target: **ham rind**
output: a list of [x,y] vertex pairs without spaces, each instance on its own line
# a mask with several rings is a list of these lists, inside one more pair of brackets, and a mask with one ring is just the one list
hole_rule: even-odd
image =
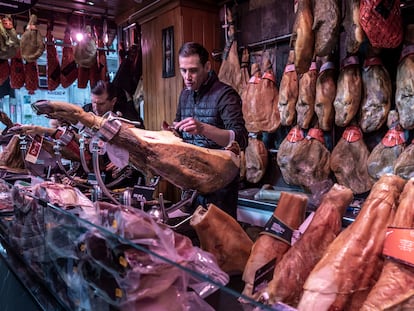
[[318,74],[316,66],[316,63],[311,63],[313,64],[308,71],[301,76],[299,80],[299,89],[298,100],[296,104],[297,123],[300,127],[304,129],[308,129],[311,125],[315,110],[316,81],[317,81]]
[[[276,258],[276,264],[278,264],[282,257],[290,247],[290,241],[288,242],[278,237],[263,232],[258,238],[253,245],[251,252],[242,277],[245,284],[243,294],[248,297],[258,298],[260,296],[260,292],[253,293],[253,285],[256,271],[272,260]],[[279,201],[273,213],[273,216],[293,230],[298,228],[303,221],[308,200],[307,196],[300,194],[294,194],[286,192],[281,192]]]
[[223,58],[218,75],[219,80],[233,87],[236,91],[240,92],[241,84],[241,69],[238,54],[237,42],[235,39],[235,33],[232,15],[231,14],[231,10],[227,8],[227,21],[230,25],[228,31],[228,39],[223,54]]
[[359,109],[362,96],[362,81],[360,69],[358,63],[354,63],[342,67],[340,71],[338,79],[336,96],[333,104],[335,111],[335,124],[340,127],[344,127],[348,126],[356,115]]
[[60,66],[58,57],[55,44],[51,30],[52,29],[48,29],[47,32],[46,50],[47,54],[47,78],[48,90],[55,90],[59,86],[60,82]]
[[360,127],[364,133],[370,133],[380,129],[382,125],[386,122],[388,114],[391,108],[392,84],[391,79],[386,69],[378,58],[374,58],[375,63],[369,65],[370,60],[366,60],[364,66],[362,73],[363,94],[361,102],[360,115]]
[[346,209],[353,199],[353,192],[348,188],[335,183],[330,190],[323,197],[321,204],[317,209],[307,229],[297,242],[288,250],[281,260],[276,266],[273,274],[273,278],[269,283],[266,291],[269,295],[269,303],[272,304],[279,301],[295,306],[299,301],[302,291],[303,284],[313,268],[322,257],[329,244],[333,241],[342,229],[342,217]]
[[286,126],[291,126],[296,119],[296,104],[298,97],[299,91],[299,87],[298,76],[294,66],[294,61],[295,57],[294,50],[290,50],[286,66],[280,82],[278,107],[280,115],[281,121],[281,125]]
[[[400,263],[391,259],[385,259],[385,263],[380,276],[375,285],[370,292],[360,311],[387,310],[412,310],[414,301],[414,268],[406,264]],[[414,189],[414,179],[410,179],[406,184],[400,198],[400,203],[391,226],[398,228],[414,228],[414,207],[413,203]]]
[[196,209],[190,222],[190,224],[195,230],[200,241],[200,247],[204,250],[212,253],[215,257],[220,268],[225,272],[229,274],[240,274],[244,271],[246,263],[249,257],[253,243],[247,234],[236,220],[228,214],[213,204],[209,204],[206,210],[201,205]]
[[292,40],[294,42],[295,60],[295,67],[298,74],[302,74],[308,71],[314,56],[314,33],[312,29],[313,21],[313,17],[311,0],[298,0],[298,8],[296,14],[295,22],[293,27]]
[[368,174],[367,164],[367,160],[370,154],[368,148],[364,142],[362,132],[358,126],[352,125],[346,128],[342,136],[335,146],[331,153],[330,162],[330,167],[335,176],[338,183],[350,188],[356,194],[361,194],[370,190],[375,180]]
[[[239,173],[240,157],[237,153],[238,145],[234,146],[237,151],[210,149],[197,146],[185,142],[169,131],[150,131],[136,128],[122,122],[120,129],[110,141],[110,143],[129,151],[129,159],[133,165],[145,172],[149,170],[167,180],[179,188],[197,190],[201,193],[210,193],[222,188],[231,182]],[[84,111],[82,107],[64,102],[53,101],[42,101],[34,104],[39,114],[47,114],[53,118],[73,123],[82,122],[86,127],[97,129],[101,128],[106,119]]]
[[339,36],[340,18],[340,12],[339,7],[338,0],[321,0],[317,1],[314,1],[314,8],[313,6],[314,16],[313,28],[315,35],[315,56],[326,56],[332,53],[336,47],[338,40]]
[[333,103],[335,99],[336,95],[336,86],[337,76],[335,67],[333,63],[329,61],[327,57],[322,59],[322,63],[316,82],[315,108],[315,112],[318,118],[318,122],[319,128],[325,131],[331,131],[334,121],[334,110]]
[[377,273],[386,232],[388,226],[391,222],[398,204],[398,200],[405,183],[403,179],[395,175],[384,175],[374,185],[369,195],[363,204],[360,212],[354,222],[341,232],[335,240],[331,243],[321,259],[314,268],[305,282],[303,295],[298,305],[298,311],[309,310],[343,310],[356,292],[363,291],[371,285],[373,276]]

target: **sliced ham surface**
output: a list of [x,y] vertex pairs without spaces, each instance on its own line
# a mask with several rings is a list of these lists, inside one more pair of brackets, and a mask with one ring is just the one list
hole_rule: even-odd
[[381,266],[380,254],[381,254],[387,228],[392,221],[399,202],[399,197],[405,184],[403,179],[395,175],[384,175],[374,185],[369,195],[363,204],[361,210],[353,223],[343,230],[329,246],[321,259],[311,272],[304,285],[304,292],[298,305],[298,311],[309,310],[344,310],[354,294],[365,290],[374,284],[373,276],[377,274]]

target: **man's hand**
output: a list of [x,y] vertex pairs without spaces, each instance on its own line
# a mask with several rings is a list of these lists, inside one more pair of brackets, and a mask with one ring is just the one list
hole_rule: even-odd
[[192,117],[188,117],[178,122],[174,122],[173,125],[176,130],[186,132],[193,135],[203,135],[204,125],[205,124],[197,120]]

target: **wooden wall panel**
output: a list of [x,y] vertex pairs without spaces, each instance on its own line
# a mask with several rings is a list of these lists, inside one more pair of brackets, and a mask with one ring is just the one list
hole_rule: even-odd
[[[178,65],[178,51],[181,45],[187,41],[197,41],[205,45],[210,52],[215,48],[219,48],[218,44],[220,33],[220,29],[218,12],[205,11],[188,7],[178,6],[142,24],[141,25],[141,36],[143,69],[144,107],[144,122],[147,129],[154,130],[159,130],[161,125],[164,120],[170,123],[174,120],[179,95],[182,89],[183,84]],[[162,29],[166,28],[171,26],[174,26],[174,54],[175,76],[167,78],[162,78]],[[213,62],[213,69],[218,70],[220,65],[216,62]]]

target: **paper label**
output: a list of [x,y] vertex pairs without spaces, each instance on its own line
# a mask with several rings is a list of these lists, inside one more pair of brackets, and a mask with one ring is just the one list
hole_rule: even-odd
[[252,295],[259,291],[260,291],[266,288],[268,283],[273,279],[273,272],[275,268],[276,262],[276,258],[274,258],[258,269],[256,270],[252,291]]
[[383,254],[388,257],[392,258],[414,267],[414,228],[397,228],[389,227],[386,233],[386,237],[384,243]]
[[35,135],[28,149],[28,151],[26,155],[25,160],[29,162],[34,164],[37,163],[38,158],[42,147],[43,140],[43,136],[37,135]]
[[261,234],[268,234],[277,238],[291,245],[293,230],[280,220],[274,216],[272,215],[264,227],[264,231],[261,232]]

